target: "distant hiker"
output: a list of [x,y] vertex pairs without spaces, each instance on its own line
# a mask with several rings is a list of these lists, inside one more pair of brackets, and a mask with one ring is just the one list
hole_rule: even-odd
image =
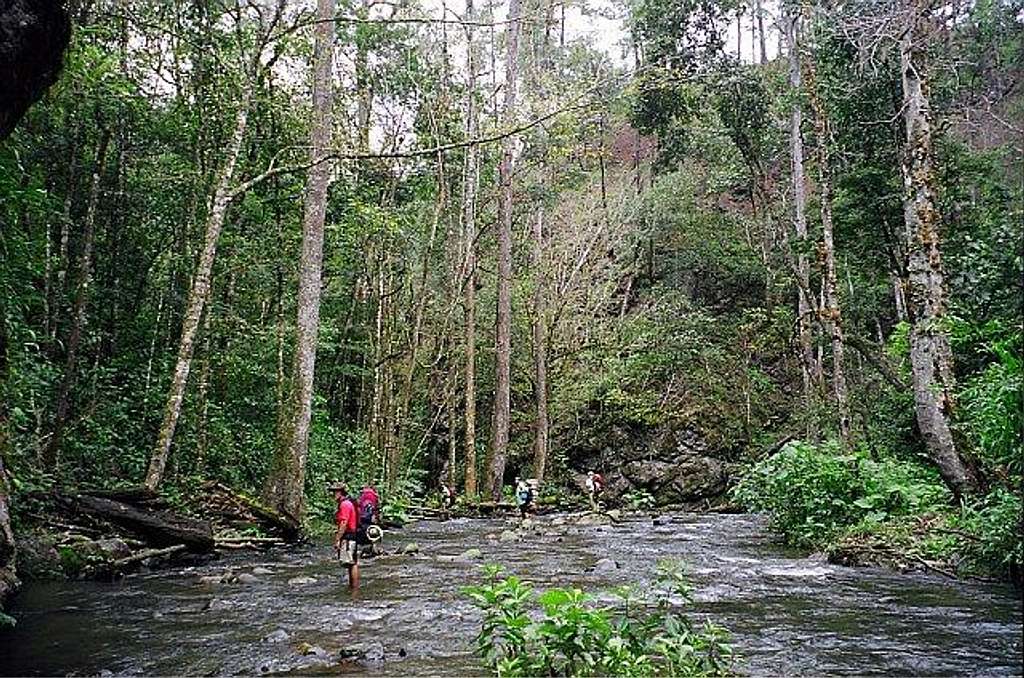
[[516,477],[516,502],[522,518],[526,518],[532,507],[534,496],[534,490],[528,481]]
[[349,589],[354,591],[358,589],[359,583],[359,552],[357,540],[357,534],[359,527],[359,513],[356,502],[348,496],[348,489],[344,483],[336,482],[328,488],[333,491],[337,503],[336,520],[337,526],[334,541],[334,547],[337,558],[347,568]]
[[[369,547],[368,551],[370,555],[378,555],[382,547],[380,536],[374,540],[373,536],[384,534],[379,530],[380,522],[379,497],[375,489],[368,485],[363,488],[358,499],[359,528],[357,534],[357,541],[360,545]],[[377,530],[369,529],[373,526],[377,526]]]
[[591,510],[596,511],[600,510],[600,504],[599,499],[604,490],[605,482],[601,475],[591,470],[587,473],[586,487],[591,508]]
[[442,482],[440,488],[441,509],[446,515],[454,508],[455,500],[455,493],[451,487],[446,483]]

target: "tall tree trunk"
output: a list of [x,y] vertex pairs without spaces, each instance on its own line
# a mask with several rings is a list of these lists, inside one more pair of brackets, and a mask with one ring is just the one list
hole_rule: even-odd
[[[476,330],[476,286],[477,282],[476,249],[476,218],[479,172],[478,147],[472,144],[467,150],[465,162],[463,196],[463,223],[465,254],[464,303],[465,383],[464,430],[465,462],[465,494],[472,499],[477,494],[476,451],[476,371],[475,352]],[[467,24],[467,62],[466,125],[467,138],[472,139],[478,137],[478,116],[476,76],[479,54],[473,26]],[[467,22],[471,23],[476,20],[472,0],[467,0],[466,10]]]
[[[815,383],[816,359],[812,343],[812,306],[808,258],[805,253],[807,237],[806,198],[806,187],[802,130],[803,115],[800,101],[797,97],[792,104],[790,119],[790,144],[794,209],[794,223],[797,242],[797,261],[796,265],[797,285],[798,336],[805,406],[809,415],[813,407]],[[800,94],[802,90],[801,63],[800,59],[799,12],[794,10],[788,21],[789,53],[789,81],[794,94]],[[812,425],[809,421],[808,432],[813,436]]]
[[534,474],[538,482],[543,482],[547,463],[549,432],[547,372],[546,273],[543,260],[544,244],[544,209],[542,203],[538,207],[533,229],[535,282],[534,299],[534,323],[533,330],[536,408],[534,430]]
[[204,244],[192,282],[180,337],[175,367],[156,443],[152,451],[144,485],[154,491],[159,485],[163,477],[181,410],[193,355],[196,336],[208,296],[219,237],[225,220],[227,210],[232,197],[231,186],[236,165],[242,149],[252,96],[252,79],[246,79],[236,113],[233,132],[216,186],[205,228]]
[[303,516],[305,472],[308,452],[320,308],[324,231],[328,192],[332,169],[331,162],[320,161],[331,148],[333,127],[332,96],[334,51],[334,0],[318,0],[314,43],[312,121],[310,133],[310,161],[315,163],[309,170],[304,200],[303,241],[300,262],[296,328],[297,332],[290,402],[290,415],[287,419],[269,484],[277,492],[273,499],[274,507],[299,528]]
[[760,63],[763,65],[767,64],[766,37],[764,23],[764,9],[762,0],[755,0],[755,9],[757,25],[757,29],[760,52]]
[[65,371],[59,387],[56,402],[56,411],[50,439],[44,448],[41,461],[44,468],[53,469],[58,465],[63,436],[70,410],[70,398],[77,376],[77,363],[82,333],[85,324],[91,278],[92,258],[95,239],[95,224],[103,172],[111,134],[109,129],[103,128],[98,144],[81,242],[81,251],[79,256],[76,288],[70,330],[66,345]]
[[928,92],[926,56],[924,50],[929,7],[923,0],[907,0],[903,3],[908,19],[900,48],[906,145],[903,169],[905,230],[904,234],[908,256],[909,287],[907,297],[908,312],[911,320],[910,351],[916,419],[927,449],[947,485],[958,498],[976,486],[976,480],[972,470],[957,451],[950,427],[955,386],[951,348],[943,323],[946,313],[946,305],[939,233],[940,217],[936,202],[931,112]]
[[814,117],[819,178],[820,203],[820,213],[822,225],[822,245],[820,254],[822,260],[824,301],[820,313],[826,331],[830,338],[833,362],[832,389],[838,411],[840,437],[845,448],[852,448],[852,435],[848,395],[844,365],[845,350],[835,257],[831,157],[829,148],[831,132],[828,114],[819,95],[814,58],[807,59],[807,91]]
[[16,545],[10,519],[9,496],[9,487],[4,461],[11,448],[10,430],[11,402],[10,396],[10,370],[8,322],[8,299],[0,299],[0,613],[7,596],[15,591],[19,585],[16,566]]
[[[511,321],[513,188],[512,166],[513,162],[514,139],[510,136],[503,139],[501,159],[499,165],[499,211],[497,228],[498,250],[497,300],[495,350],[496,377],[495,381],[494,420],[489,482],[490,496],[495,501],[500,501],[509,439],[510,415]],[[521,0],[510,0],[508,14],[510,21],[506,37],[505,86],[502,121],[509,128],[515,116]]]

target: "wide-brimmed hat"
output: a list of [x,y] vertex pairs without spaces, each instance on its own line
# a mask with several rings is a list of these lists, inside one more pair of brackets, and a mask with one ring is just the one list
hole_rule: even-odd
[[335,481],[327,484],[327,489],[330,491],[343,491],[347,490],[346,484],[340,481]]

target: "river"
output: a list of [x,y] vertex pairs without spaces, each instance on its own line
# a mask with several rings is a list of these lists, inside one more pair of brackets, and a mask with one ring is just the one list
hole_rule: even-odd
[[[478,581],[481,562],[496,562],[538,586],[573,585],[595,592],[622,584],[650,582],[658,559],[681,559],[688,564],[695,589],[694,615],[709,617],[730,629],[742,660],[739,671],[753,675],[1022,675],[1022,610],[1018,594],[1010,586],[867,568],[844,568],[796,554],[776,545],[757,516],[684,514],[626,521],[615,526],[554,525],[558,518],[540,518],[537,531],[518,543],[496,539],[509,525],[499,520],[460,520],[416,523],[387,535],[388,550],[413,542],[420,546],[420,554],[365,560],[362,569],[363,588],[355,598],[347,592],[326,542],[260,554],[236,553],[200,566],[137,574],[115,583],[75,581],[27,583],[11,606],[18,626],[0,634],[0,675],[178,674],[203,675],[272,673],[409,675],[482,673],[470,650],[480,615],[459,591],[462,586]],[[232,571],[247,581],[215,584],[200,579]],[[343,651],[360,645],[365,653],[360,661],[342,658]],[[470,548],[480,549],[483,560],[452,558]],[[621,567],[592,569],[601,558],[613,558]]]

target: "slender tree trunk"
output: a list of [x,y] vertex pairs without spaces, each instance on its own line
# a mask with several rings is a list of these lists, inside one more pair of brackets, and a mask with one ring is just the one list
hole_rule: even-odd
[[78,123],[72,136],[67,185],[62,207],[58,243],[56,280],[52,290],[52,301],[49,305],[51,316],[48,323],[50,332],[49,339],[53,342],[56,338],[59,323],[66,276],[69,265],[69,238],[72,214],[73,197],[77,189],[79,168],[78,149],[82,135],[82,124]]
[[839,434],[845,448],[852,448],[852,435],[848,395],[844,364],[845,351],[835,258],[832,179],[830,147],[831,130],[828,114],[819,95],[816,77],[816,67],[813,57],[807,60],[807,90],[814,117],[817,147],[822,235],[821,255],[823,272],[823,302],[820,313],[826,331],[830,338],[833,362],[832,389],[839,415]]
[[534,261],[535,277],[533,341],[534,345],[535,397],[536,406],[534,438],[534,474],[538,482],[543,482],[547,463],[549,435],[547,364],[546,275],[543,258],[544,246],[544,210],[543,205],[538,205],[533,231],[534,243]]
[[19,584],[16,565],[16,545],[10,519],[9,492],[8,480],[4,460],[11,448],[10,427],[11,407],[10,400],[10,370],[8,322],[9,311],[7,299],[0,299],[0,613],[7,596],[15,591]]
[[[270,487],[277,490],[273,505],[297,527],[301,525],[305,505],[304,498],[305,471],[308,452],[320,308],[324,231],[329,186],[332,170],[331,162],[317,162],[309,170],[304,200],[303,242],[300,262],[296,328],[297,332],[292,381],[293,390],[288,403],[290,410],[277,455],[278,461],[269,481]],[[335,0],[318,0],[314,43],[313,72],[313,117],[310,134],[310,160],[315,163],[331,149],[333,125],[332,94],[335,31],[333,20],[335,9]]]
[[757,29],[760,52],[760,62],[763,66],[767,64],[766,37],[764,23],[764,9],[762,0],[755,0],[755,9],[757,25]]
[[232,197],[230,189],[236,165],[241,152],[251,103],[252,81],[247,79],[238,105],[233,132],[215,189],[210,211],[207,219],[203,247],[189,293],[187,309],[182,326],[175,367],[156,443],[152,451],[145,481],[146,487],[154,491],[159,485],[163,477],[181,410],[193,355],[196,336],[208,296],[219,237],[225,220],[227,210]]
[[936,199],[931,113],[927,79],[927,65],[923,46],[928,18],[928,5],[921,0],[907,0],[903,3],[909,22],[901,42],[901,62],[906,134],[906,150],[903,169],[905,192],[904,196],[905,238],[908,255],[909,287],[907,297],[908,310],[911,321],[910,351],[916,419],[927,449],[946,483],[956,496],[961,496],[975,487],[976,479],[970,466],[965,462],[956,449],[950,425],[954,403],[954,380],[952,352],[944,326],[946,304],[939,232],[940,219]]
[[85,325],[91,279],[92,257],[95,239],[95,223],[103,172],[111,134],[108,129],[103,129],[97,150],[82,237],[78,266],[78,275],[69,335],[67,340],[65,371],[59,387],[56,402],[56,412],[50,439],[44,448],[41,461],[44,467],[53,471],[59,463],[59,456],[63,440],[63,435],[70,410],[70,398],[77,376],[77,363],[82,333]]
[[[463,223],[465,254],[464,304],[465,380],[464,431],[465,461],[465,494],[472,499],[477,495],[476,450],[476,370],[475,353],[476,331],[476,288],[477,282],[476,249],[476,225],[477,191],[479,182],[478,147],[472,144],[467,150],[465,162],[463,196]],[[476,138],[478,134],[477,80],[476,75],[479,55],[474,28],[467,24],[467,63],[466,126],[467,138]],[[475,16],[472,0],[467,0],[466,10],[467,22],[474,22]]]
[[[498,250],[498,265],[495,358],[496,368],[493,435],[489,482],[490,496],[495,501],[500,501],[509,440],[510,412],[511,329],[513,186],[512,173],[514,142],[511,136],[502,141],[502,154],[499,166],[499,211],[497,228]],[[508,14],[510,21],[506,38],[505,86],[502,120],[509,127],[515,115],[520,23],[519,19],[521,0],[510,0]]]
[[[807,239],[806,188],[802,132],[803,112],[798,98],[792,105],[790,119],[790,144],[794,208],[794,223],[797,242],[797,298],[799,354],[801,359],[804,399],[808,414],[812,411],[814,397],[816,361],[812,343],[812,307],[808,258],[804,251]],[[799,13],[794,11],[788,19],[789,51],[789,79],[791,88],[796,95],[802,93],[802,83],[800,58]],[[809,421],[809,433],[814,437],[811,428],[814,424]]]

